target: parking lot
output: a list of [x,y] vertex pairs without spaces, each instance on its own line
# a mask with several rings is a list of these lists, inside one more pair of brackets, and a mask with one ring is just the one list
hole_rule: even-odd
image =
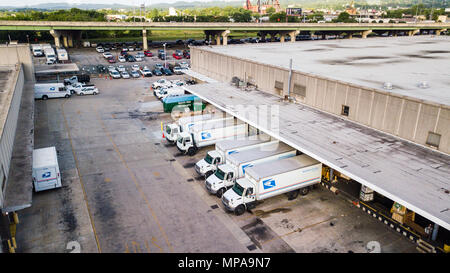
[[[170,114],[162,112],[162,103],[156,99],[150,90],[151,82],[163,77],[123,79],[98,78],[90,81],[100,89],[99,96],[73,96],[68,99],[37,100],[35,110],[35,148],[56,146],[63,180],[63,188],[33,194],[33,207],[23,210],[17,236],[19,252],[69,252],[79,246],[82,252],[335,252],[367,252],[368,243],[374,241],[379,243],[382,252],[415,252],[416,245],[321,186],[317,186],[311,193],[291,201],[284,195],[268,199],[251,211],[238,216],[225,212],[220,199],[208,193],[204,186],[204,179],[198,176],[193,167],[213,146],[200,149],[194,157],[184,156],[173,146],[167,144],[160,131],[161,124],[172,120]],[[103,57],[93,49],[77,49],[70,53],[73,60],[81,65],[102,63]],[[159,62],[156,57],[144,60],[149,65]],[[183,79],[182,74],[164,78]]]

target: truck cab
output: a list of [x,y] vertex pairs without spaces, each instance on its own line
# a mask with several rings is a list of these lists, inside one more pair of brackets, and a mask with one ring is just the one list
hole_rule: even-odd
[[[192,150],[194,149],[194,145],[192,135],[191,133],[185,131],[180,133],[177,140],[177,146],[178,150],[184,153],[185,153],[187,150],[189,155],[189,153],[194,153]],[[189,152],[190,150],[193,152]]]
[[222,202],[228,211],[234,211],[236,215],[240,215],[244,213],[246,209],[251,207],[256,201],[256,186],[250,181],[246,178],[240,178],[242,179],[237,179],[233,187],[227,191],[222,195]]
[[225,160],[224,159],[222,154],[215,150],[211,150],[206,153],[205,157],[198,162],[196,163],[195,168],[198,174],[205,175],[206,179],[216,171],[218,165],[223,164]]
[[175,123],[170,123],[172,124],[167,124],[165,127],[165,136],[168,142],[170,143],[174,143],[178,138],[178,136],[180,132],[179,130],[180,130],[179,126]]
[[214,194],[220,198],[227,189],[235,184],[236,174],[234,168],[226,164],[218,165],[216,172],[208,177],[205,182],[205,185],[208,191]]

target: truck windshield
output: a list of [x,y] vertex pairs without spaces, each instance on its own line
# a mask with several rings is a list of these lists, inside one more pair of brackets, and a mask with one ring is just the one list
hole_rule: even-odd
[[168,126],[166,126],[166,132],[169,136],[171,133],[171,128]]
[[244,189],[244,188],[237,183],[235,183],[235,184],[232,189],[233,189],[233,190],[237,195],[242,196]]
[[205,157],[206,158],[204,158],[207,163],[212,164],[213,159],[209,154],[208,152]]
[[215,175],[221,180],[224,180],[225,174],[219,167],[216,172],[215,171]]
[[178,137],[177,141],[180,143],[182,143],[183,139],[182,137]]

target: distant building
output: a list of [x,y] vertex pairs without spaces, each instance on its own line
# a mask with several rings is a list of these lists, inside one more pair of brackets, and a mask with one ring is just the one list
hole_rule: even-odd
[[173,7],[169,7],[169,16],[177,16],[177,12],[175,8]]
[[106,20],[111,21],[122,21],[127,19],[128,17],[128,16],[121,14],[115,14],[111,15],[107,15],[105,16]]
[[[448,18],[447,15],[440,15],[439,17],[438,15],[437,22],[441,22],[443,23],[447,22]],[[450,13],[450,8],[449,11]]]

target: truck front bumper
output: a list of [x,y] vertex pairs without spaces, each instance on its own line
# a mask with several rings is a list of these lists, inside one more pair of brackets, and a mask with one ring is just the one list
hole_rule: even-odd
[[221,199],[222,203],[227,211],[234,212],[234,208],[230,207],[223,199],[223,198]]
[[201,172],[201,170],[196,164],[195,166],[195,170],[197,173],[198,174],[202,176],[205,176],[205,174]]
[[206,180],[205,182],[205,186],[209,193],[214,194],[218,193],[217,192],[217,190],[212,189],[210,183],[209,184]]

